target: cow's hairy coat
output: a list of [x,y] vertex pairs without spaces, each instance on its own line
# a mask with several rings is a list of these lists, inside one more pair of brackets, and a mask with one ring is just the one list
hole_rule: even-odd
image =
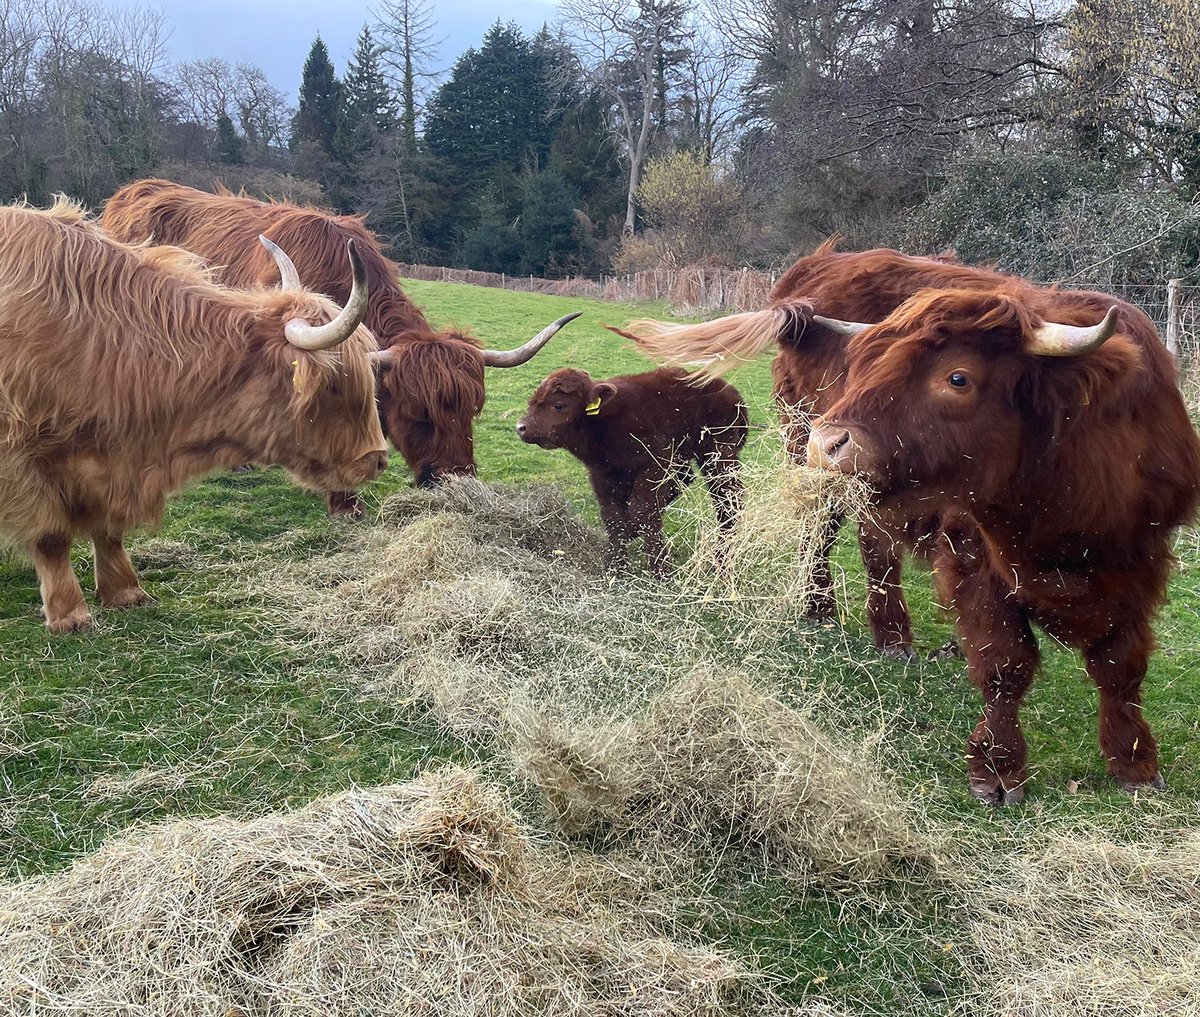
[[175,248],[116,243],[88,221],[80,207],[61,199],[48,212],[15,205],[0,213],[0,376],[0,528],[10,542],[31,556],[41,577],[48,624],[56,628],[79,628],[89,620],[80,589],[70,570],[69,547],[74,533],[87,533],[96,545],[98,591],[103,603],[117,605],[145,600],[120,542],[127,529],[160,519],[167,493],[211,470],[254,461],[285,466],[302,484],[322,492],[358,486],[378,474],[384,445],[374,404],[374,382],[368,354],[376,342],[363,326],[332,352],[304,352],[286,342],[284,325],[296,317],[320,324],[339,312],[328,298],[306,291],[236,290],[217,285],[193,255]]

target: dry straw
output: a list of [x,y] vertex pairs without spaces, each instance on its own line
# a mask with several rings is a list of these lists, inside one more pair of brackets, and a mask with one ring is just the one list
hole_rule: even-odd
[[175,821],[116,839],[59,875],[0,887],[0,1012],[99,1017],[302,1017],[458,1015],[699,1015],[762,1012],[774,1009],[769,992],[726,953],[674,941],[662,933],[670,918],[670,900],[635,874],[534,841],[519,827],[501,793],[468,771],[449,766],[402,785],[339,794],[300,809],[249,820]]
[[688,613],[681,599],[638,581],[614,581],[597,568],[604,538],[583,524],[552,489],[505,489],[465,479],[428,492],[394,496],[383,505],[383,524],[348,552],[303,566],[289,600],[317,638],[329,640],[367,669],[364,695],[420,703],[441,726],[470,741],[483,738],[544,803],[558,829],[571,834],[602,834],[653,849],[658,859],[690,866],[693,856],[723,854],[731,847],[757,853],[779,870],[798,877],[879,876],[916,859],[928,862],[932,851],[914,832],[901,798],[883,777],[874,755],[829,737],[812,719],[765,690],[767,684],[717,663],[732,650]]
[[975,947],[968,971],[975,986],[970,1012],[980,1017],[1189,1017],[1200,1012],[1200,830],[1189,828],[1164,843],[1118,844],[1092,833],[1058,838],[1041,852],[1012,859],[994,878],[973,883],[968,890],[972,908],[978,916],[971,926]]

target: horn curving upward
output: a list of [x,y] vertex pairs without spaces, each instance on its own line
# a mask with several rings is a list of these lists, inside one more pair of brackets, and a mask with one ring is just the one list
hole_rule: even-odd
[[504,351],[485,349],[480,352],[485,366],[506,368],[519,366],[531,360],[560,329],[580,316],[582,312],[576,312],[561,317],[524,344],[512,350]]

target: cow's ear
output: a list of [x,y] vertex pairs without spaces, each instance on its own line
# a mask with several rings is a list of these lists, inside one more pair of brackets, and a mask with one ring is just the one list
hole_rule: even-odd
[[613,398],[617,392],[616,386],[606,382],[602,382],[593,386],[591,390],[589,400],[585,407],[585,413],[590,416],[598,415],[603,404]]

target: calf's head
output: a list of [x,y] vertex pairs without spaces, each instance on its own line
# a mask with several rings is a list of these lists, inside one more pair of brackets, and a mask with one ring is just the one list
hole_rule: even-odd
[[1045,322],[1016,296],[1002,293],[947,290],[920,292],[876,326],[817,317],[813,320],[851,336],[845,394],[813,426],[807,452],[809,465],[860,476],[869,481],[882,498],[929,487],[948,500],[975,503],[1002,498],[1027,458],[1047,453],[1046,443],[1058,440],[1065,426],[1095,399],[1104,400],[1138,364],[1139,350],[1126,339],[1107,342],[1116,332],[1118,309],[1113,306],[1097,325],[1094,311],[1089,325]]
[[526,411],[516,426],[516,431],[523,441],[549,449],[572,447],[587,430],[589,417],[598,415],[604,402],[613,398],[617,392],[616,386],[607,382],[595,383],[585,371],[566,368],[555,371],[542,381],[530,399]]

